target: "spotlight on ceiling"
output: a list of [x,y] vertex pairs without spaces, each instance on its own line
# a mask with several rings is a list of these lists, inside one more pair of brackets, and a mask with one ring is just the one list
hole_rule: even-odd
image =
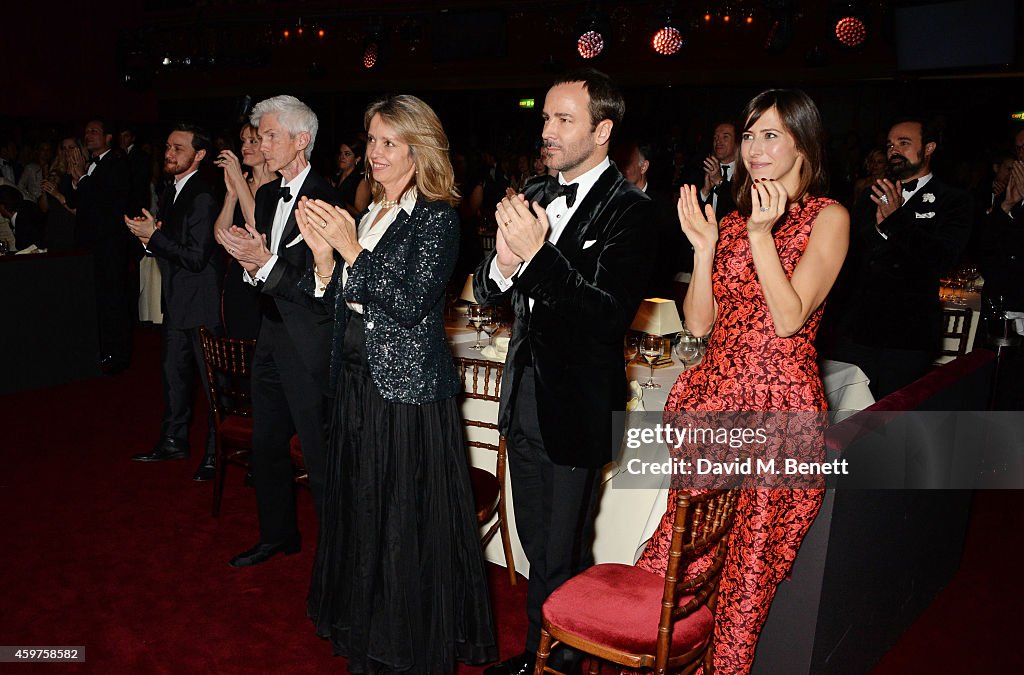
[[852,49],[860,47],[866,42],[868,35],[867,15],[861,6],[860,2],[839,2],[833,3],[832,18],[832,36],[842,47]]
[[675,27],[671,25],[666,25],[657,30],[652,39],[652,46],[655,52],[662,55],[669,56],[678,53],[685,43],[682,33]]
[[376,40],[372,40],[367,42],[364,48],[362,62],[364,68],[371,69],[375,67],[377,63],[379,54],[379,47]]
[[607,18],[602,16],[598,10],[596,3],[592,3],[577,22],[575,33],[577,37],[576,47],[579,54],[583,59],[592,59],[600,55],[610,40],[611,30]]

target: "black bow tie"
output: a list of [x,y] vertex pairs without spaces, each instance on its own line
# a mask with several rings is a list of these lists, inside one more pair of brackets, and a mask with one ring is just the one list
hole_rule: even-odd
[[87,161],[91,164],[98,164],[100,161],[100,157],[98,156],[93,156]]
[[291,192],[289,187],[284,186],[279,188],[279,199],[285,202],[289,202],[292,198]]
[[545,195],[547,199],[547,203],[550,203],[556,199],[563,196],[565,197],[567,206],[571,208],[574,204],[576,200],[578,185],[577,183],[565,184],[560,184],[556,178],[552,177],[545,187]]
[[901,182],[902,190],[905,192],[911,192],[915,190],[918,184],[919,179],[911,179],[913,180],[905,181]]

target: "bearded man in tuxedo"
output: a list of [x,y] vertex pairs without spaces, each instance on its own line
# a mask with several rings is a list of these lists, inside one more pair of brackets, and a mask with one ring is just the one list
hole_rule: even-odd
[[931,160],[937,148],[937,135],[923,119],[907,118],[897,121],[889,130],[886,147],[888,166],[887,176],[868,188],[870,199],[861,199],[862,207],[852,213],[851,246],[830,320],[838,324],[836,347],[829,357],[856,364],[868,375],[876,400],[902,387],[926,373],[942,348],[943,318],[939,297],[940,279],[951,271],[965,249],[971,234],[972,207],[969,193],[942,182],[931,172]]

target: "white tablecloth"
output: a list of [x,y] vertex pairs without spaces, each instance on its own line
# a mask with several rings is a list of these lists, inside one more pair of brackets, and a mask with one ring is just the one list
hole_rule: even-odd
[[[620,470],[614,462],[604,468],[604,486],[595,523],[594,557],[598,563],[613,562],[632,564],[659,523],[667,502],[667,477],[664,485],[656,489],[614,489],[609,481]],[[822,378],[831,409],[849,414],[874,403],[868,386],[868,379],[859,368],[851,364],[824,360],[821,364]],[[643,409],[647,411],[663,410],[670,389],[683,369],[674,363],[673,366],[655,370],[654,380],[663,386],[659,389],[644,389]],[[474,343],[475,332],[470,328],[448,326],[448,332],[453,354],[458,357],[481,358],[480,352],[468,348]],[[513,552],[517,571],[528,577],[529,565],[515,530],[512,489],[507,483],[506,488]],[[467,399],[463,404],[463,414],[468,417],[496,420],[497,404]],[[470,459],[473,465],[494,471],[495,453],[486,450],[472,449]],[[494,537],[485,550],[487,560],[504,565],[504,556],[500,537]],[[628,373],[630,379],[645,381],[648,370],[646,366],[631,364]],[[474,434],[487,434],[481,430],[472,430]]]

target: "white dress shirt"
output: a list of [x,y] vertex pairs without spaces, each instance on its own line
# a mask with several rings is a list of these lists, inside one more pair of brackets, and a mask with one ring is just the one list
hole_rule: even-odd
[[[277,251],[279,250],[285,227],[298,200],[298,196],[303,184],[311,169],[311,165],[307,165],[290,183],[282,175],[280,187],[289,187],[292,199],[286,201],[278,199],[270,237],[269,248],[271,255],[267,262],[257,270],[255,276],[250,276],[247,270],[243,270],[243,279],[252,285],[266,281],[278,259]],[[295,242],[301,241],[301,234],[296,238]]]

